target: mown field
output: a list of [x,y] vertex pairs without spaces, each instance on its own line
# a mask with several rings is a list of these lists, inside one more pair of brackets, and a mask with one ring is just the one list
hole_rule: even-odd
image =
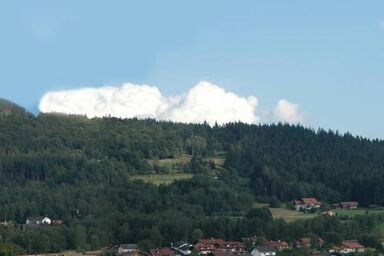
[[[158,185],[163,184],[167,185],[177,180],[185,179],[189,179],[193,177],[193,175],[189,173],[184,173],[182,167],[187,164],[191,161],[191,155],[185,154],[177,158],[164,159],[156,160],[148,160],[148,163],[152,166],[157,166],[160,171],[167,171],[164,173],[157,173],[153,174],[137,175],[131,176],[131,180],[140,180]],[[224,153],[221,153],[211,158],[205,158],[204,160],[210,161],[214,162],[216,166],[221,168],[224,165],[225,157]]]
[[133,180],[141,180],[145,182],[152,183],[156,185],[160,185],[162,184],[166,185],[170,184],[176,180],[189,179],[193,177],[193,175],[188,173],[173,173],[171,174],[157,174],[139,175],[135,175],[130,178]]
[[384,208],[367,208],[349,209],[343,209],[339,208],[341,209],[335,209],[334,211],[336,212],[337,216],[341,216],[341,217],[345,216],[346,217],[350,217],[358,215],[375,214],[384,214]]
[[255,203],[253,206],[257,208],[268,207],[271,212],[273,217],[273,218],[277,219],[281,218],[288,222],[292,222],[297,220],[313,218],[320,215],[316,213],[306,213],[300,212],[286,208],[286,206],[282,204],[282,207],[278,208],[271,208],[265,203]]

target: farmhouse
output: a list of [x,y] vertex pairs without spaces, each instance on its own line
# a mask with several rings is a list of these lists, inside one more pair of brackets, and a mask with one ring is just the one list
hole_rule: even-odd
[[365,247],[359,243],[355,240],[347,240],[345,241],[344,241],[340,244],[334,247],[330,252],[334,252],[342,254],[357,253],[362,253],[365,251]]
[[171,248],[167,247],[161,247],[163,248],[159,248],[151,249],[149,251],[151,256],[171,256],[172,253]]
[[351,201],[347,202],[340,202],[340,207],[344,209],[357,209],[359,205],[359,203],[355,201]]
[[294,205],[296,210],[298,211],[307,210],[317,209],[321,207],[321,202],[319,201],[315,198],[302,198],[302,199],[294,201]]
[[26,225],[50,225],[52,220],[47,217],[28,217],[26,220]]
[[276,249],[270,246],[257,246],[251,251],[251,255],[254,256],[275,256],[276,254]]

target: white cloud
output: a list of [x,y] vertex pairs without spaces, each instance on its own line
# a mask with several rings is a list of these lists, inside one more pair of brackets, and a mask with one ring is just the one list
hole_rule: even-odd
[[304,121],[303,115],[300,113],[298,105],[290,102],[288,100],[282,99],[277,104],[274,110],[273,109],[274,120],[293,124],[294,123],[300,123]]
[[223,88],[209,82],[203,81],[192,88],[185,94],[172,97],[167,97],[163,96],[158,88],[146,85],[138,85],[127,83],[117,87],[110,86],[99,88],[86,88],[63,91],[49,92],[43,96],[40,102],[39,108],[42,113],[53,112],[71,114],[81,114],[90,117],[95,117],[112,116],[126,118],[138,117],[141,118],[149,117],[164,120],[189,123],[200,123],[206,121],[210,124],[218,123],[221,124],[233,121],[240,121],[248,123],[256,123],[260,120],[256,113],[256,109],[258,101],[256,96],[242,97],[231,92],[226,92]]
[[380,27],[383,31],[384,29],[384,18],[380,23]]

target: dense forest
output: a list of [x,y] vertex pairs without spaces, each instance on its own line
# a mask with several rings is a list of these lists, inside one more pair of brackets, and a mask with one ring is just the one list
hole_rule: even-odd
[[[309,129],[304,127],[285,124],[255,125],[236,123],[212,127],[207,124],[184,124],[152,120],[122,119],[109,117],[90,119],[84,116],[77,116],[54,114],[41,114],[34,116],[15,104],[0,100],[0,220],[14,221],[16,226],[0,226],[0,237],[15,253],[54,252],[70,249],[81,250],[90,250],[121,243],[136,242],[143,248],[166,245],[174,241],[193,240],[197,229],[206,237],[216,236],[231,239],[238,239],[245,236],[256,235],[271,239],[283,239],[291,241],[303,235],[324,237],[329,244],[341,239],[360,239],[373,247],[380,248],[379,238],[384,238],[383,232],[376,227],[384,221],[384,216],[376,215],[352,217],[349,221],[321,216],[315,219],[288,223],[279,219],[274,221],[268,209],[253,209],[253,202],[268,202],[272,199],[287,202],[304,196],[313,196],[330,204],[342,200],[356,200],[362,205],[384,205],[384,142],[380,140],[371,140],[331,131]],[[173,170],[152,164],[158,160],[175,159],[184,155],[190,156],[191,160],[177,167],[178,171],[193,174],[191,179],[176,181],[168,185],[156,185],[130,178],[135,174],[169,173]],[[30,228],[19,226],[30,216],[47,216],[64,221],[64,225]],[[218,155],[226,157],[223,166],[218,167],[212,159]]]

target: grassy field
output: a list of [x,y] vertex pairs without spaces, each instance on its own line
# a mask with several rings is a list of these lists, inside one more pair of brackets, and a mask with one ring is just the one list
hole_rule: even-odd
[[284,205],[280,208],[271,208],[265,203],[254,203],[254,207],[258,208],[267,207],[268,207],[271,212],[274,219],[275,218],[276,219],[281,218],[288,222],[292,222],[297,220],[313,218],[320,215],[316,214],[312,214],[300,212],[286,208]]
[[148,163],[153,166],[156,165],[162,166],[163,165],[174,165],[180,163],[180,164],[184,164],[188,163],[191,159],[191,156],[186,154],[183,154],[183,155],[177,158],[173,158],[156,160],[152,159],[148,160]]
[[166,185],[170,184],[176,180],[189,179],[193,177],[193,175],[188,173],[174,173],[170,174],[157,174],[139,175],[135,175],[130,178],[133,180],[141,180],[145,182],[152,183],[156,185],[164,184]]
[[358,215],[373,214],[384,214],[384,208],[359,208],[357,209],[335,209],[334,211],[336,212],[337,216],[343,216],[350,217]]

